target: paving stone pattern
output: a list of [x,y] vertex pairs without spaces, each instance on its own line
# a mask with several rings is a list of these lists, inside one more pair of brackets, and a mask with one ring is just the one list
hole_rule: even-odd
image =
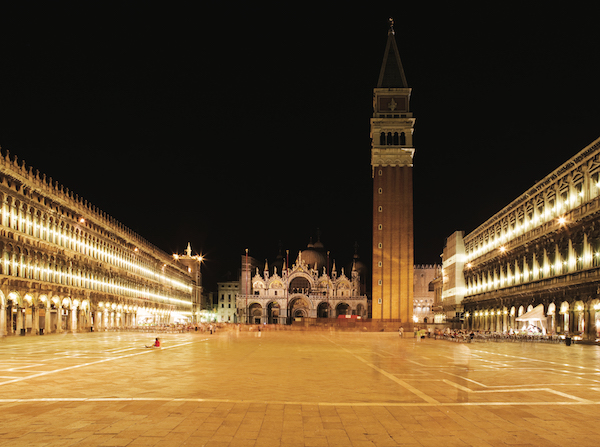
[[600,350],[598,346],[524,343],[488,343],[466,344],[429,339],[417,340],[410,333],[403,339],[393,333],[312,332],[247,332],[225,331],[214,333],[162,334],[162,349],[144,348],[154,340],[155,333],[113,332],[4,338],[0,343],[0,447],[17,446],[395,446],[597,446],[600,435]]

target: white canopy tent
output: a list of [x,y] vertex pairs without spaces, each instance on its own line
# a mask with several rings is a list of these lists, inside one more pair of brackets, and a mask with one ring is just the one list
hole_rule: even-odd
[[544,307],[542,303],[533,309],[520,316],[516,318],[516,321],[530,322],[530,324],[535,325],[535,323],[539,322],[544,336],[547,332],[546,327],[547,319],[544,313]]

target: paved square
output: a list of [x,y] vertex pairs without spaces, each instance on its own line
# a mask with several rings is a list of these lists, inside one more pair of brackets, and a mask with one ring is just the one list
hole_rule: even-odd
[[430,339],[399,338],[397,333],[309,332],[247,332],[225,331],[211,335],[199,333],[161,335],[162,349],[146,349],[156,335],[151,333],[117,332],[5,338],[0,344],[0,446],[331,446],[541,446],[598,446],[600,427],[600,350],[597,346],[524,343],[482,343],[462,344]]

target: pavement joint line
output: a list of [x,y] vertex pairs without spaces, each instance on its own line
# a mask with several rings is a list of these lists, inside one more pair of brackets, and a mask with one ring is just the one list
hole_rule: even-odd
[[547,360],[530,358],[500,353],[486,351],[484,350],[472,350],[478,352],[482,352],[486,354],[498,355],[500,356],[509,357],[514,359],[518,359],[520,361],[533,362],[531,361],[547,363],[554,365],[558,365],[580,369],[590,369],[597,372],[600,372],[600,369],[596,368],[583,366],[573,365],[557,362]]
[[[242,400],[230,399],[177,398],[152,398],[116,397],[114,398],[62,398],[0,399],[0,404],[23,403],[56,402],[134,402],[138,401],[171,402],[221,403],[244,404],[279,405],[297,405],[331,407],[448,407],[473,406],[558,406],[581,405],[600,405],[600,401],[593,401],[582,399],[560,402],[547,402],[543,401],[531,402],[441,402],[434,403],[430,402],[319,402],[285,401]],[[464,390],[468,392],[474,392],[467,389]]]
[[592,402],[592,401],[565,393],[547,388],[544,389],[549,392],[557,395],[575,400],[584,403],[588,403]]
[[40,367],[45,365],[39,364],[30,364],[32,365],[27,365],[15,366],[10,368],[4,369],[0,369],[0,371],[4,371],[4,372],[8,371],[9,372],[13,372],[21,370],[27,368]]
[[[0,386],[8,384],[45,376],[51,374],[89,366],[110,361],[117,360],[134,356],[145,354],[152,352],[156,352],[158,349],[138,348],[142,350],[142,351],[115,357],[110,357],[95,361],[70,366],[49,371],[46,371],[15,379],[0,382]],[[208,340],[208,338],[197,341],[193,341],[162,347],[160,349],[170,349],[203,341]]]
[[439,402],[426,394],[415,388],[406,382],[396,377],[392,374],[382,369],[371,363],[344,347],[338,344],[332,340],[324,337],[332,343],[356,358],[365,364],[386,377],[395,382],[407,390],[411,392],[425,401],[432,404],[438,404]]
[[[509,385],[487,385],[457,374],[455,374],[445,371],[441,371],[447,374],[459,378],[465,381],[471,382],[475,384],[484,388],[492,389],[499,388],[505,388]],[[590,386],[586,383],[548,383],[546,384],[538,384],[538,386],[542,386],[546,387],[551,386],[570,386],[574,387],[585,386]],[[530,384],[524,385],[517,385],[511,384],[510,387],[514,389],[522,387],[530,387]],[[600,391],[600,389],[590,388],[593,390]],[[447,379],[442,379],[443,382]],[[449,381],[453,384],[454,382]]]
[[416,361],[408,359],[410,360],[407,360],[411,363],[412,363],[418,366],[427,367],[427,365],[422,364]]
[[582,403],[593,403],[593,401],[568,394],[545,387],[538,387],[515,389],[511,388],[507,389],[495,389],[477,390],[473,390],[469,388],[456,383],[446,379],[443,379],[443,382],[447,384],[455,387],[463,391],[470,393],[481,394],[485,393],[528,392],[544,391],[581,402]]

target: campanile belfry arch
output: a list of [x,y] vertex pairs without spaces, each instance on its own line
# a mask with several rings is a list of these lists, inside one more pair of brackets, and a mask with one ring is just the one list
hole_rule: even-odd
[[413,238],[413,187],[412,172],[414,151],[412,139],[415,121],[409,107],[411,90],[408,86],[396,43],[393,19],[390,19],[390,27],[379,78],[373,96],[374,113],[371,119],[371,159],[373,182],[373,241],[372,316],[374,320],[391,321],[412,324],[414,247]]

